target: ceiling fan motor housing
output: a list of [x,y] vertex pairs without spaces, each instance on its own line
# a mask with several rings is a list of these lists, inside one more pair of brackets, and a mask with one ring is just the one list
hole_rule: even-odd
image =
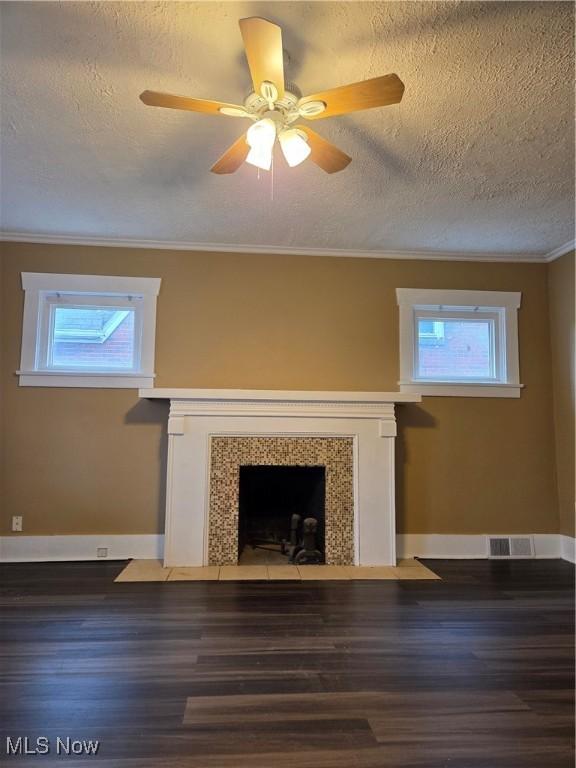
[[[253,91],[248,95],[244,101],[244,106],[247,113],[251,116],[253,120],[259,120],[265,117],[269,117],[277,122],[287,125],[295,121],[300,115],[297,105],[299,98],[296,94],[286,89],[283,98],[278,98],[277,92],[275,100],[271,104],[264,96]],[[264,91],[265,84],[263,84],[262,91]]]

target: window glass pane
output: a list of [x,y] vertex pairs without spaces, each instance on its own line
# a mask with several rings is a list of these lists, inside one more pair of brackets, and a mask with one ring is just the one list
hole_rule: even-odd
[[488,319],[471,321],[446,319],[440,320],[418,319],[418,377],[431,380],[444,379],[494,379],[493,338],[493,321]]
[[53,312],[53,322],[52,345],[50,352],[50,367],[104,369],[132,369],[134,365],[134,310],[93,307],[84,307],[56,306]]

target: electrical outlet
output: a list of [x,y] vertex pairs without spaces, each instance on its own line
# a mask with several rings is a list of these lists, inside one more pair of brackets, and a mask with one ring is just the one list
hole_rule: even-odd
[[23,517],[21,516],[13,516],[12,519],[12,531],[15,532],[22,532],[23,528]]
[[96,552],[97,558],[107,558],[108,556],[108,548],[104,547],[98,547]]

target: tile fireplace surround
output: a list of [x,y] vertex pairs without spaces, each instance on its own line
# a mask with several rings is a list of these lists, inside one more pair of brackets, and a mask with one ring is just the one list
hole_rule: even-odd
[[168,567],[234,564],[237,560],[239,466],[245,465],[322,465],[326,467],[326,560],[332,565],[395,565],[394,445],[396,433],[395,403],[420,402],[420,396],[412,393],[169,389],[140,389],[140,398],[169,400],[164,566]]

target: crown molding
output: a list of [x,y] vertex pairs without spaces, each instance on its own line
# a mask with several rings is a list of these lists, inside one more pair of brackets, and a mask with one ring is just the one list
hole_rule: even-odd
[[545,254],[545,261],[549,263],[571,251],[576,249],[576,238],[568,241],[562,245],[552,250]]
[[161,250],[175,250],[243,254],[252,254],[302,256],[311,256],[405,260],[434,260],[457,261],[545,263],[561,255],[574,247],[574,240],[557,249],[548,253],[538,252],[521,252],[449,251],[429,249],[423,250],[377,250],[282,247],[268,245],[234,245],[222,243],[207,243],[117,238],[105,238],[75,235],[61,235],[7,231],[0,231],[0,242],[11,242],[88,246]]

